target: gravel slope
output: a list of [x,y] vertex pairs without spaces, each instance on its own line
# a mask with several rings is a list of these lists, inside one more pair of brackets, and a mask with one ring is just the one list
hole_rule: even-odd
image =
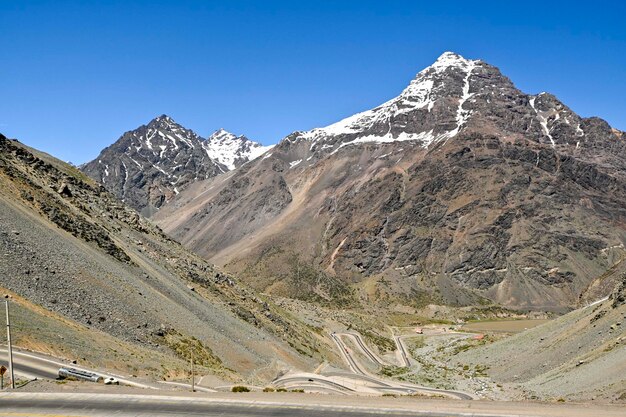
[[521,398],[563,399],[574,401],[596,400],[626,402],[626,308],[625,299],[626,275],[622,275],[621,282],[606,301],[576,310],[540,326],[492,344],[480,350],[476,349],[459,354],[455,359],[461,363],[478,363],[490,367],[488,373],[496,381],[522,392]]
[[316,363],[308,357],[313,351],[308,345],[308,330],[300,324],[283,320],[275,310],[227,275],[222,273],[165,236],[162,232],[72,167],[0,136],[0,285],[48,311],[55,312],[81,325],[101,331],[126,342],[185,358],[193,349],[218,373],[235,378],[254,375],[255,379],[272,379],[280,370],[292,368],[307,369]]

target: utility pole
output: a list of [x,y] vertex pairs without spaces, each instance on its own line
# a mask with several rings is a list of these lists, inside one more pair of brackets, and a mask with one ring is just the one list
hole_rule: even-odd
[[195,392],[195,384],[194,365],[194,354],[193,349],[192,347],[191,354],[191,391],[194,392]]
[[13,364],[12,348],[11,339],[10,327],[9,308],[9,302],[10,301],[6,300],[6,311],[7,333],[8,355],[9,370],[11,381],[11,388],[15,390],[15,382]]

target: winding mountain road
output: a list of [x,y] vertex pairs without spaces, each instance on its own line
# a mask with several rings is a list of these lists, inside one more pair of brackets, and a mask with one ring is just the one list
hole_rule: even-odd
[[398,351],[403,362],[405,367],[409,368],[411,365],[406,349],[401,338],[401,336],[398,336],[394,335],[393,338],[395,342],[398,349]]
[[[418,392],[438,394],[454,398],[466,400],[471,400],[475,398],[472,395],[458,391],[438,389],[411,384],[388,380],[384,380],[367,372],[352,355],[349,349],[342,340],[340,336],[348,336],[356,339],[359,348],[366,352],[370,351],[371,356],[366,353],[369,358],[376,357],[365,344],[359,335],[358,339],[353,333],[338,333],[332,332],[330,336],[338,347],[342,355],[350,368],[355,375],[344,373],[327,374],[326,376],[340,376],[349,379],[366,381],[361,390],[367,389],[374,392],[387,393],[412,394]],[[399,336],[393,336],[401,349],[401,353],[410,368],[410,363],[405,349]],[[354,381],[354,391],[359,390],[359,385]],[[382,363],[381,361],[374,359],[375,362]]]
[[355,340],[357,344],[361,351],[369,357],[371,361],[382,367],[386,365],[373,351],[369,349],[369,348],[364,342],[360,334],[356,333],[344,333],[340,334],[349,337]]

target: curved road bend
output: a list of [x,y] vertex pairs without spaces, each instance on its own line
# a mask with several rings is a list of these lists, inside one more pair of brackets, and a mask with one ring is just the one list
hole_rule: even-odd
[[407,367],[407,368],[411,366],[409,358],[403,343],[401,339],[401,336],[396,336],[394,335],[393,337],[400,352],[405,367]]
[[[274,385],[279,388],[284,387],[291,384],[296,384],[297,388],[301,388],[302,384],[311,383],[316,383],[322,386],[326,386],[331,387],[333,391],[343,394],[356,392],[352,389],[336,382],[321,378],[317,378],[313,376],[292,376],[294,377],[289,377],[278,379],[274,381]],[[316,386],[316,388],[320,388],[320,386]]]
[[362,352],[368,356],[372,362],[376,363],[377,365],[381,367],[385,365],[381,359],[371,350],[369,348],[364,342],[360,334],[356,333],[343,333],[340,335],[345,335],[350,337],[354,339]]
[[334,340],[340,351],[342,355],[348,364],[350,368],[354,373],[364,375],[366,374],[364,370],[361,369],[356,361],[352,357],[349,353],[347,346],[341,340],[335,333],[331,333],[330,336]]
[[[383,392],[391,392],[389,390],[411,392],[418,391],[435,393],[453,397],[464,400],[472,400],[475,398],[469,394],[462,392],[450,390],[437,389],[408,383],[403,383],[394,381],[382,380],[362,370],[355,358],[353,358],[346,346],[335,333],[330,333],[331,336],[339,348],[350,367],[357,377],[368,377],[372,382],[376,381],[380,385],[378,389]],[[393,336],[397,344],[401,347],[401,351],[406,362],[410,364],[405,350],[399,336]]]
[[[54,362],[39,356],[29,353],[18,351],[14,347],[13,352],[14,373],[19,376],[31,379],[37,378],[48,379],[56,379],[58,376],[58,371],[61,366],[74,366]],[[8,354],[6,348],[0,348],[0,365],[5,365],[8,369]]]

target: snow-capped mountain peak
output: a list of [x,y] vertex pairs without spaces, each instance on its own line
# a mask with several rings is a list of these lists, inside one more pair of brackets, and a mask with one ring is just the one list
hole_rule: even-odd
[[[220,128],[208,137],[207,140],[215,142],[216,141],[227,142],[231,142],[237,139],[237,136],[230,132],[229,132],[222,128]],[[245,138],[245,135],[240,137]]]
[[[376,142],[381,143],[410,140],[422,142],[423,146],[427,147],[433,142],[445,140],[457,135],[467,122],[471,111],[465,108],[466,103],[471,96],[470,84],[474,69],[483,63],[478,60],[469,60],[453,52],[445,52],[431,65],[421,71],[399,95],[371,110],[359,113],[328,126],[301,133],[301,137],[313,142],[312,149],[319,141],[328,142],[339,136],[350,135],[352,140],[342,140],[338,147],[346,146],[355,143]],[[407,122],[416,116],[418,111],[430,113],[438,102],[450,97],[456,101],[454,113],[455,125],[448,129],[437,128],[426,125],[419,129],[407,129]],[[445,103],[446,109],[450,105]]]
[[100,182],[119,198],[148,216],[152,214],[187,185],[194,181],[213,177],[226,171],[225,167],[207,156],[203,148],[203,139],[194,132],[180,125],[167,115],[161,115],[134,130],[124,133],[115,143],[103,150],[97,158],[81,167],[86,174]]
[[[434,102],[444,86],[443,75],[447,70],[457,70],[469,76],[479,60],[468,60],[457,54],[452,52],[445,52],[430,66],[420,71],[417,75],[403,91],[398,97],[391,100],[383,105],[398,103],[406,109],[422,108],[428,106],[429,110],[433,108]],[[464,87],[469,85],[469,81]]]
[[478,62],[475,60],[469,60],[465,58],[459,54],[450,51],[446,51],[439,56],[435,62],[424,70],[422,72],[426,71],[429,69],[434,69],[439,71],[451,67],[466,67],[472,63]]
[[251,160],[255,159],[274,146],[264,146],[256,142],[252,141],[243,135],[238,136],[221,128],[208,137],[202,144],[203,148],[209,157],[225,166],[230,170],[234,169]]

